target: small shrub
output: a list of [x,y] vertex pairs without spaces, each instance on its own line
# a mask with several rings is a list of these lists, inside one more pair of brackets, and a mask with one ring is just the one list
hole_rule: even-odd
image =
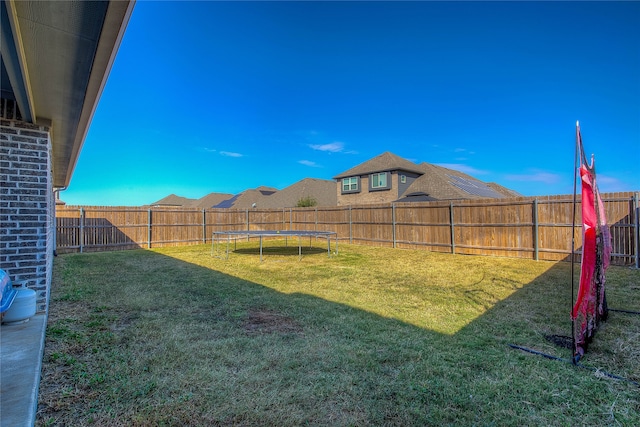
[[296,207],[312,207],[317,205],[317,203],[316,199],[311,196],[305,196],[307,197],[300,198],[297,203]]

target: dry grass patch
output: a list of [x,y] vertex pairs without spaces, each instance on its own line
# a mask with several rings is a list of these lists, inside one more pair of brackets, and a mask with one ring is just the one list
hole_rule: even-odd
[[[59,256],[55,262],[37,425],[155,426],[160,425],[329,425],[334,426],[405,425],[640,425],[640,390],[631,384],[508,348],[509,342],[568,358],[570,352],[545,339],[545,335],[568,334],[570,301],[569,265],[512,259],[447,255],[420,251],[340,245],[340,256],[329,257],[319,251],[302,257],[272,253],[260,264],[253,245],[244,243],[227,261],[211,257],[209,246]],[[636,380],[640,380],[640,318],[614,313],[597,335],[584,363]],[[613,267],[609,274],[609,300],[612,307],[637,309],[640,271]]]

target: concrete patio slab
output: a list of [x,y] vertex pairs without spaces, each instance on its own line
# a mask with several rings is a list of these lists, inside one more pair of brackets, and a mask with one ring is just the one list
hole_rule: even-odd
[[0,425],[18,427],[34,425],[37,407],[38,391],[41,371],[47,315],[45,314],[36,314],[26,322],[15,324],[4,324],[0,326],[0,360],[1,364],[0,375]]

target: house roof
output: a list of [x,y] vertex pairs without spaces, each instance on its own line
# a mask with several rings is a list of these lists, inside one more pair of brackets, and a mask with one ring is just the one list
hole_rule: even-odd
[[1,53],[1,84],[2,98],[16,100],[20,114],[19,119],[31,123],[50,126],[52,130],[52,153],[53,187],[66,187],[69,183],[96,107],[105,84],[134,6],[135,1],[71,2],[65,1],[7,0],[0,2],[2,42]]
[[233,197],[233,194],[223,193],[217,193],[213,192],[199,199],[193,201],[189,206],[193,207],[204,208],[210,208],[220,203]]
[[380,172],[400,170],[421,174],[424,173],[417,164],[396,155],[390,152],[385,152],[350,169],[340,174],[333,177],[335,179],[340,179],[348,177],[366,175],[371,173]]
[[519,193],[515,191],[493,182],[486,183],[486,185],[490,187],[492,189],[506,196],[507,197],[522,197],[522,194]]
[[[386,152],[337,176],[333,179],[385,171],[405,171],[415,173],[419,175],[396,202],[409,202],[443,200],[517,197],[521,194],[495,183],[486,183],[462,172],[429,163],[415,164],[392,153]],[[220,193],[211,193],[199,199],[189,199],[172,194],[152,204],[156,206],[177,206],[207,208],[232,208],[239,209],[262,208],[266,209],[295,207],[300,199],[307,197],[315,198],[318,206],[336,206],[338,197],[335,181],[310,178],[305,178],[280,191],[274,188],[263,186],[253,189],[249,189],[235,195]]]
[[479,180],[462,172],[427,163],[422,163],[419,165],[423,172],[423,175],[417,178],[409,187],[405,192],[404,196],[423,194],[439,200],[471,199],[486,198],[503,198],[508,196]]
[[152,204],[152,206],[174,206],[198,208],[229,208],[244,209],[256,207],[261,208],[278,208],[295,207],[300,199],[308,196],[314,198],[319,206],[335,206],[337,202],[336,182],[334,181],[310,178],[306,178],[280,191],[271,187],[262,186],[255,189],[249,189],[235,195],[222,193],[211,193],[199,199],[190,199],[172,194]]
[[188,206],[196,200],[183,197],[174,194],[170,194],[172,195],[167,196],[162,199],[151,204],[153,206],[172,206],[183,207]]
[[297,182],[282,190],[275,193],[261,201],[261,204],[256,206],[262,208],[277,208],[296,207],[299,200],[306,197],[311,197],[316,200],[317,206],[337,206],[337,194],[335,181],[310,178],[306,178]]
[[248,189],[236,195],[213,206],[213,208],[228,208],[245,209],[255,207],[261,206],[262,201],[263,201],[279,190],[274,188],[261,186],[255,189]]

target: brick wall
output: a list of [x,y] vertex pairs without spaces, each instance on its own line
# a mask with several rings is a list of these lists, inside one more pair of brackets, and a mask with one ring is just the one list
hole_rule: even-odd
[[356,193],[352,193],[342,194],[342,180],[337,180],[337,205],[342,206],[364,204],[391,203],[399,198],[398,194],[399,176],[397,173],[391,173],[387,175],[392,187],[387,190],[379,190],[369,191],[369,183],[370,175],[364,175],[360,176],[360,191]]
[[37,292],[37,311],[46,312],[53,259],[55,206],[52,184],[51,163],[51,141],[49,128],[24,122],[14,118],[0,119],[0,224],[0,268],[8,272],[13,282],[23,282]]

